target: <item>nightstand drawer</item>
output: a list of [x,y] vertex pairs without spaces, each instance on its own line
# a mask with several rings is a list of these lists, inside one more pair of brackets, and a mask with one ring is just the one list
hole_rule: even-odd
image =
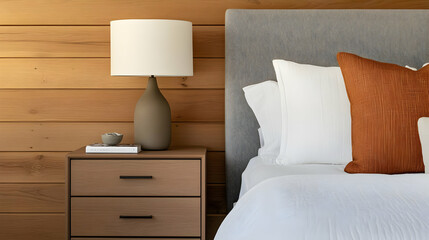
[[71,196],[200,196],[200,160],[71,160]]
[[201,231],[200,221],[201,219],[200,204],[201,198],[142,198],[127,197],[117,198],[91,197],[77,197],[71,199],[71,236],[96,236],[101,237],[105,236],[116,237],[152,237],[157,236],[168,237],[172,236],[187,237],[200,237]]
[[179,238],[181,239],[173,238],[137,238],[92,238],[94,237],[88,238],[82,238],[78,237],[80,238],[71,238],[71,240],[200,240],[200,238]]

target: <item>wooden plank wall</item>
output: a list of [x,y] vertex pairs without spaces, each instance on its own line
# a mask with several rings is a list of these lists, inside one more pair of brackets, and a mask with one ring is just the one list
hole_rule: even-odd
[[160,78],[160,87],[171,105],[173,122],[173,136],[172,145],[181,146],[203,145],[208,147],[208,238],[212,238],[225,215],[224,132],[224,15],[227,8],[405,8],[429,8],[428,0],[364,0],[360,1],[350,0],[164,0],[153,1],[144,0],[0,0],[0,131],[2,135],[0,139],[0,239],[17,240],[31,239],[36,240],[62,239],[64,232],[64,154],[81,146],[98,141],[101,133],[115,131],[125,133],[125,142],[131,142],[133,137],[132,120],[135,103],[146,85],[146,78],[113,77],[109,76],[109,20],[136,18],[159,18],[188,20],[194,23],[194,76],[181,78]]

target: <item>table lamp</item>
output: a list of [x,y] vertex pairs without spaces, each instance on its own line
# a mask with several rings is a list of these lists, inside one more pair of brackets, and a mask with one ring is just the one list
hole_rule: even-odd
[[142,148],[146,150],[164,150],[168,148],[170,144],[171,134],[171,111],[168,103],[160,91],[157,84],[156,76],[193,76],[192,27],[192,23],[187,21],[173,20],[157,20],[134,19],[130,20],[121,20],[111,21],[110,27],[111,33],[111,76],[149,76],[147,87],[143,94],[138,101],[135,108],[134,117],[134,139],[136,144],[141,144]]

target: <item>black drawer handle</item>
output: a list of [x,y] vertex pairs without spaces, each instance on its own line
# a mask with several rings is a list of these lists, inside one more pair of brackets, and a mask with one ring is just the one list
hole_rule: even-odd
[[152,215],[136,216],[120,215],[119,218],[124,219],[152,219],[153,217]]
[[154,177],[152,176],[119,176],[120,179],[151,179]]

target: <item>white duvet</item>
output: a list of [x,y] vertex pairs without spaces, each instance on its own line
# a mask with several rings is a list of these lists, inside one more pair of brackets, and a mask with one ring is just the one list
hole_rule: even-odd
[[358,174],[360,175],[298,175],[277,177],[266,180],[258,184],[243,195],[221,225],[214,240],[258,240],[315,239],[319,240],[328,239],[360,239],[364,240],[429,239],[429,174],[385,175]]

